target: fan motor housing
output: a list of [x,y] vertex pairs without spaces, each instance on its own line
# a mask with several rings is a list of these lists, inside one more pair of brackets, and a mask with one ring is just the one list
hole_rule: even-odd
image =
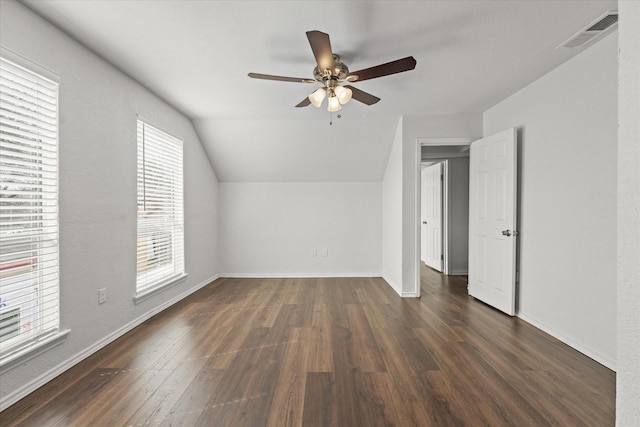
[[333,70],[326,70],[326,73],[322,71],[316,66],[313,71],[314,79],[319,82],[324,82],[330,79],[333,80],[344,80],[349,72],[348,68],[345,64],[340,61],[340,57],[333,53],[334,65]]

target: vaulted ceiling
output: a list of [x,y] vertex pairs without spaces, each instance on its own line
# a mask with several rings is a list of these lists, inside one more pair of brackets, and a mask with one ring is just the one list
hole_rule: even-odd
[[[316,1],[22,0],[27,5],[191,118],[221,181],[344,181],[381,179],[400,115],[432,115],[465,112],[482,112],[577,54],[580,50],[555,48],[605,12],[616,8],[616,0],[553,1]],[[315,62],[305,31],[319,30],[330,34],[332,48],[353,71],[411,55],[417,59],[416,70],[353,84],[382,99],[371,107],[351,100],[329,126],[330,116],[325,108],[294,108],[316,85],[249,79],[247,72],[311,78]]]

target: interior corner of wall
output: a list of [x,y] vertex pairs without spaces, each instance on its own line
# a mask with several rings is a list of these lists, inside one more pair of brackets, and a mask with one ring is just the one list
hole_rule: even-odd
[[393,290],[400,296],[402,296],[402,292],[401,288],[396,285],[388,276],[383,273],[382,275],[382,279],[386,281]]

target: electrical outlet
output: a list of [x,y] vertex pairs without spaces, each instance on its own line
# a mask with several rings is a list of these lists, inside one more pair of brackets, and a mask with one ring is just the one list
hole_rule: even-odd
[[106,302],[107,292],[106,288],[101,288],[100,290],[99,288],[98,299],[99,304],[102,304]]
[[317,248],[311,248],[311,257],[316,257],[317,255]]
[[326,248],[322,248],[322,255],[323,257],[327,257],[328,255],[328,249]]

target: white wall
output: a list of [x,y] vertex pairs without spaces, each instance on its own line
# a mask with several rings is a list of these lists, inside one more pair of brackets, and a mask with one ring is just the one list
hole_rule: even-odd
[[403,122],[401,118],[398,122],[394,139],[383,179],[383,199],[382,250],[382,276],[398,294],[402,295],[402,210],[403,206],[402,201],[403,192],[402,185],[403,168],[402,161],[402,136]]
[[454,275],[466,275],[468,272],[468,252],[469,230],[469,158],[466,157],[448,159],[448,254],[449,274]]
[[[190,121],[177,111],[17,2],[2,0],[0,19],[0,42],[3,47],[57,74],[60,82],[59,202],[60,222],[60,292],[61,328],[72,330],[62,344],[2,374],[0,385],[0,410],[127,330],[149,314],[176,300],[186,293],[210,281],[217,273],[216,231],[217,180]],[[136,113],[156,123],[184,140],[185,177],[185,248],[187,280],[136,305],[133,301],[136,274]],[[107,287],[107,303],[98,306],[98,288]]]
[[[224,276],[260,277],[349,276],[381,276],[382,212],[382,186],[380,182],[331,182],[327,183],[220,183],[220,237],[221,271]],[[322,248],[328,249],[328,256],[322,256]],[[311,253],[313,247],[319,252],[314,258]]]
[[479,138],[482,134],[482,113],[461,113],[455,114],[420,116],[403,116],[402,142],[402,154],[403,174],[402,179],[403,202],[402,221],[402,295],[409,296],[416,295],[419,288],[418,264],[419,244],[419,207],[417,190],[417,184],[419,177],[419,162],[420,150],[417,143],[417,138]]
[[520,277],[517,315],[607,366],[614,368],[616,357],[616,163],[617,119],[617,32],[608,36],[564,64],[484,113],[484,136],[512,127],[519,127],[521,137],[520,225]]
[[619,82],[618,93],[619,101],[618,178],[618,312],[618,344],[616,424],[621,427],[640,425],[640,1],[619,1],[620,18],[619,31]]

